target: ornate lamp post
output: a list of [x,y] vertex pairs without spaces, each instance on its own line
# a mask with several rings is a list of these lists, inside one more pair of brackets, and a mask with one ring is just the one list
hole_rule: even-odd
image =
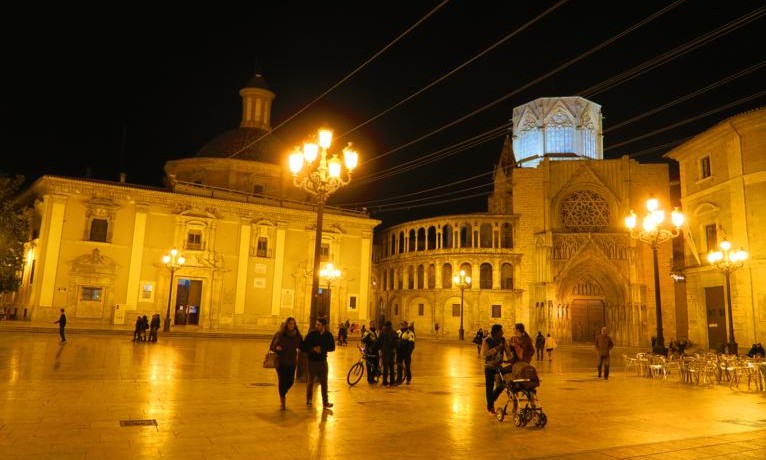
[[464,340],[463,311],[464,313],[464,290],[471,286],[471,277],[466,275],[465,270],[460,270],[459,274],[453,276],[453,282],[456,286],[460,288],[461,293],[460,314],[459,340]]
[[730,282],[730,277],[732,273],[743,266],[744,261],[748,256],[747,252],[741,249],[736,251],[731,250],[731,243],[725,239],[719,243],[720,250],[708,253],[707,259],[715,268],[724,273],[725,277],[726,297],[729,324],[728,333],[729,337],[728,348],[728,354],[738,355],[738,345],[735,340],[734,332]]
[[170,280],[168,298],[166,316],[163,331],[166,332],[170,332],[170,312],[174,275],[175,272],[181,268],[185,262],[185,258],[174,248],[170,252],[170,253],[163,256],[162,260],[164,265],[170,272]]
[[320,262],[323,213],[325,204],[329,196],[339,188],[349,183],[351,179],[351,175],[358,162],[358,153],[352,148],[350,142],[343,150],[345,170],[336,153],[328,160],[328,151],[332,142],[332,131],[324,128],[318,131],[318,141],[309,141],[304,143],[302,151],[298,146],[289,158],[289,167],[294,177],[294,185],[312,195],[317,204],[317,217],[313,266],[313,273],[309,327],[313,327],[317,319],[320,273]]
[[653,254],[654,279],[657,331],[656,341],[652,353],[667,355],[667,350],[664,346],[662,315],[658,261],[658,245],[677,237],[680,233],[680,228],[684,221],[684,215],[675,207],[671,214],[671,218],[674,228],[670,230],[659,227],[665,219],[665,213],[659,206],[659,201],[651,196],[646,202],[647,214],[643,219],[643,230],[636,230],[637,214],[632,210],[625,219],[625,223],[630,232],[630,236],[651,246]]
[[[327,281],[327,290],[329,295],[332,282],[340,278],[341,276],[341,271],[334,267],[333,263],[329,262],[320,271],[320,277],[323,278]],[[329,315],[331,308],[330,302],[328,297],[328,304],[326,307],[325,316],[328,316],[328,323],[329,325]]]

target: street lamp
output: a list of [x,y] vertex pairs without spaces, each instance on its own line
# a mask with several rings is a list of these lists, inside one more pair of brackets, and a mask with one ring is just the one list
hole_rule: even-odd
[[163,256],[162,261],[165,266],[170,272],[170,280],[168,298],[166,316],[163,331],[168,333],[170,330],[170,312],[174,275],[175,272],[181,268],[185,262],[185,258],[179,253],[177,249],[173,248],[170,253]]
[[711,252],[708,254],[707,258],[710,264],[725,274],[726,294],[726,298],[729,321],[729,326],[728,333],[729,337],[728,348],[728,353],[734,355],[738,355],[738,345],[735,340],[734,332],[730,282],[730,277],[732,273],[743,266],[744,261],[748,256],[747,252],[742,249],[735,251],[731,250],[731,243],[725,239],[719,243],[720,250]]
[[671,231],[660,227],[665,219],[665,212],[659,206],[659,201],[651,196],[646,202],[647,214],[643,219],[643,230],[636,230],[637,216],[632,209],[625,219],[626,226],[630,231],[630,236],[650,245],[653,253],[654,279],[657,329],[656,341],[652,351],[656,354],[667,355],[667,350],[664,346],[661,299],[658,260],[658,245],[677,237],[680,233],[680,228],[684,221],[684,214],[675,207],[671,214],[671,219],[674,227]]
[[358,154],[349,143],[342,151],[345,165],[345,171],[336,153],[328,159],[328,150],[332,142],[332,131],[323,127],[318,132],[318,141],[311,140],[303,144],[302,151],[298,146],[289,157],[289,167],[293,175],[294,185],[312,195],[317,204],[317,214],[312,281],[310,320],[309,324],[312,328],[317,319],[320,273],[320,263],[322,235],[322,224],[324,207],[329,196],[339,188],[349,183],[351,179],[351,175],[358,162]]
[[327,290],[328,296],[326,297],[328,301],[328,305],[326,307],[326,312],[322,315],[328,317],[328,325],[329,323],[329,313],[331,308],[329,296],[331,284],[334,280],[339,279],[341,275],[341,271],[334,267],[333,263],[329,262],[320,271],[320,277],[327,280]]
[[460,288],[461,293],[460,314],[459,340],[464,340],[463,314],[464,308],[464,290],[471,286],[471,277],[466,275],[465,270],[460,270],[459,274],[453,276],[453,282],[456,286]]

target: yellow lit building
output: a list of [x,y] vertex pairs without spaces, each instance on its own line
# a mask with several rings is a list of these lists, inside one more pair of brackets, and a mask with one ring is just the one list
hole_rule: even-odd
[[[766,242],[759,237],[766,231],[763,211],[766,207],[766,108],[761,108],[726,119],[664,155],[679,163],[682,202],[688,221],[688,231],[685,241],[685,266],[684,270],[688,308],[689,338],[704,347],[717,348],[730,340],[727,333],[731,324],[740,354],[746,353],[754,342],[763,342],[766,334],[766,287],[757,280],[766,278]],[[707,254],[718,249],[719,243],[725,239],[731,242],[735,251],[743,247],[750,255],[740,268],[730,274],[732,315],[729,317],[725,288],[725,275],[707,261]]]
[[[12,302],[20,308],[17,317],[45,321],[57,318],[59,308],[65,308],[71,321],[91,325],[133,324],[137,315],[168,314],[176,327],[211,329],[247,329],[273,331],[286,316],[295,316],[305,327],[309,317],[316,219],[315,207],[293,183],[287,167],[287,148],[273,135],[260,139],[270,132],[271,103],[275,96],[258,74],[242,89],[243,111],[240,127],[222,134],[203,147],[195,157],[166,162],[166,188],[153,188],[125,183],[125,176],[118,182],[48,176],[41,177],[18,197],[37,211],[33,239],[28,242],[22,285]],[[378,222],[365,214],[326,207],[321,244],[322,260],[331,261],[343,272],[322,299],[329,303],[330,321],[364,322],[369,317],[372,235]],[[186,258],[170,285],[171,274],[161,259],[174,247]]]
[[[434,331],[456,337],[459,331],[461,291],[453,285],[452,277],[461,270],[472,276],[472,285],[464,291],[463,308],[464,329],[468,338],[480,327],[485,329],[494,323],[503,323],[507,330],[517,321],[525,324],[530,334],[551,333],[557,340],[591,342],[601,326],[606,325],[619,345],[648,346],[656,325],[653,267],[650,247],[629,237],[623,220],[632,208],[640,207],[651,195],[659,199],[665,209],[670,209],[667,164],[642,164],[627,157],[603,160],[601,106],[580,97],[541,98],[513,109],[513,139],[506,139],[494,175],[494,191],[488,199],[488,212],[434,217],[404,223],[377,231],[375,255],[375,316],[414,321],[419,332]],[[669,243],[660,247],[661,298],[664,304],[663,323],[668,338],[675,335],[674,289],[670,275],[672,248]]]

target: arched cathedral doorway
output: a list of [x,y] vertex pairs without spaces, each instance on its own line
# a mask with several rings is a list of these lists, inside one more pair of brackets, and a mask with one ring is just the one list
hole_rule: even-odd
[[604,299],[594,299],[582,298],[573,300],[570,307],[571,311],[572,325],[572,342],[593,342],[596,334],[602,326],[606,325],[606,311]]

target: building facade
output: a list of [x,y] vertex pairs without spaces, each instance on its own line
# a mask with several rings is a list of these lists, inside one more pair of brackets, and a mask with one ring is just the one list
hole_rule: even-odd
[[[732,325],[740,353],[747,352],[753,342],[763,342],[766,331],[766,287],[756,281],[766,277],[766,244],[759,236],[766,228],[762,210],[766,208],[766,107],[729,118],[672,150],[664,156],[679,162],[681,196],[688,223],[688,229],[685,240],[684,270],[688,308],[689,338],[704,347],[717,348],[730,340],[728,329]],[[725,275],[707,262],[707,253],[717,250],[723,238],[732,243],[734,249],[744,248],[750,254],[742,267],[730,274],[732,316],[728,315],[725,291]]]
[[[211,329],[260,329],[271,332],[286,316],[294,316],[305,326],[309,319],[317,210],[304,193],[294,186],[286,162],[286,150],[270,132],[270,108],[274,95],[258,74],[242,89],[243,115],[240,127],[218,136],[200,150],[195,157],[166,162],[166,188],[153,188],[118,182],[44,176],[19,196],[19,201],[36,209],[34,233],[28,243],[22,286],[13,298],[4,300],[23,309],[17,317],[43,321],[57,318],[59,308],[65,308],[70,319],[84,325],[132,324],[137,315],[167,315],[176,327]],[[371,307],[370,287],[373,229],[380,222],[360,213],[326,206],[321,244],[323,261],[333,262],[342,272],[341,279],[323,289],[321,310],[329,314],[331,321],[366,321]],[[185,257],[185,264],[173,276],[161,259],[174,247]]]
[[[522,321],[531,333],[541,330],[562,341],[591,342],[596,332],[605,324],[619,345],[648,346],[656,324],[653,267],[650,247],[631,239],[624,225],[624,216],[651,196],[658,198],[666,209],[670,207],[667,164],[642,164],[628,158],[602,160],[601,107],[580,97],[538,99],[514,110],[514,139],[506,138],[494,175],[494,191],[488,199],[488,212],[439,217],[408,222],[382,230],[376,234],[374,274],[376,316],[413,321],[423,330],[436,331],[457,336],[460,320],[461,291],[452,284],[451,276],[464,269],[472,278],[472,285],[462,294],[464,329],[471,332],[498,322],[508,326]],[[660,246],[660,293],[664,306],[663,323],[665,330],[676,331],[674,289],[671,278],[672,245]],[[517,158],[515,148],[522,143],[525,158]],[[528,140],[518,140],[520,130]]]

